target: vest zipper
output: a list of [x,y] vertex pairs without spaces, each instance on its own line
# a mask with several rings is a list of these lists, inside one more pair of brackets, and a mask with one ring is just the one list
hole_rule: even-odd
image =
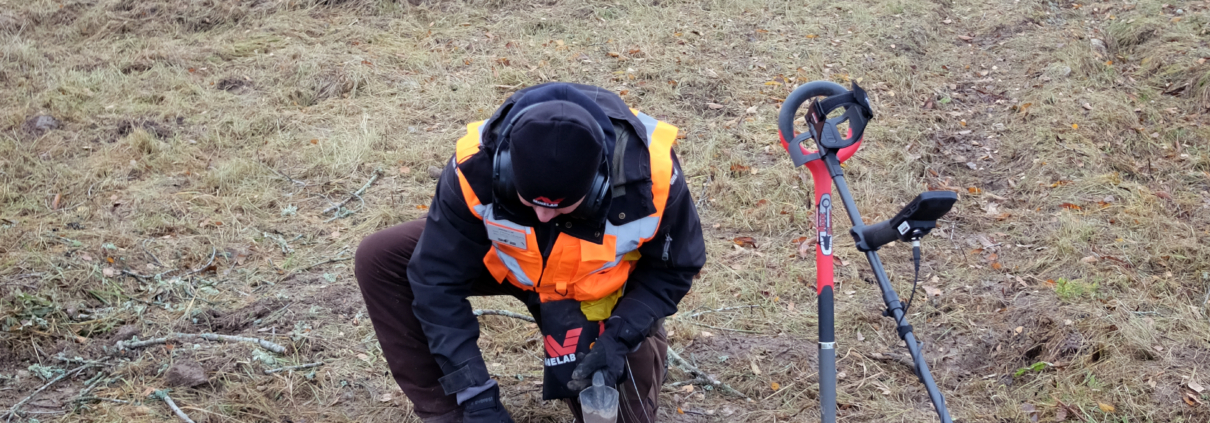
[[666,262],[670,259],[669,254],[670,245],[672,238],[670,234],[666,234],[665,244],[663,249],[662,260]]

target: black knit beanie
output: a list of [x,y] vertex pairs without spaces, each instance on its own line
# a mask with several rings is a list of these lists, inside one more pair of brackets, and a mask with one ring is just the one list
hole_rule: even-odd
[[569,207],[587,194],[594,178],[598,174],[604,153],[604,134],[590,113],[582,107],[569,101],[555,100],[536,104],[523,111],[506,135],[509,139],[512,167],[515,186],[522,198],[536,205],[549,208]]

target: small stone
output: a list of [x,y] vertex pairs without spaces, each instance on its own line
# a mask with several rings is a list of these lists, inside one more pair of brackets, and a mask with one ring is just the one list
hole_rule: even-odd
[[24,131],[32,135],[39,136],[51,130],[58,129],[60,126],[60,122],[52,116],[46,115],[39,115],[29,118],[22,126]]
[[130,339],[140,334],[141,330],[137,326],[131,325],[123,325],[116,330],[113,336],[112,341],[125,341]]
[[174,364],[167,372],[166,379],[169,386],[180,387],[193,387],[208,382],[205,371],[197,362],[190,360],[182,360]]
[[438,179],[440,178],[443,170],[435,166],[430,166],[427,170],[428,175],[432,178],[434,179]]

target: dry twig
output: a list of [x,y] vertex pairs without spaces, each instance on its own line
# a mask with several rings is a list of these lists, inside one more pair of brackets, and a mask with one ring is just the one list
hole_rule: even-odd
[[17,415],[20,408],[40,393],[61,380],[78,373],[88,368],[96,366],[94,364],[89,363],[68,371],[54,378],[14,405],[5,413],[7,415],[6,422],[11,422],[12,418]]
[[717,387],[725,392],[742,397],[742,398],[749,399],[747,396],[694,366],[685,360],[670,347],[666,353],[670,363],[677,366],[682,370],[698,378],[709,382],[710,385]]
[[322,362],[314,362],[316,363],[301,364],[303,365],[287,366],[283,367],[274,369],[266,369],[264,372],[266,375],[280,372],[304,369],[320,366],[326,364]]
[[153,393],[156,397],[162,400],[169,405],[169,406],[179,418],[188,423],[196,423],[190,419],[188,415],[181,410],[175,403],[165,390],[160,390]]
[[478,309],[474,311],[474,315],[478,316],[487,315],[496,315],[514,318],[533,323],[537,323],[533,317],[524,315],[517,313],[504,310],[490,310]]
[[361,196],[379,177],[382,173],[382,169],[375,169],[373,174],[369,181],[358,190],[343,201],[328,208],[322,211],[321,214],[325,214],[332,211],[338,210],[350,201]]
[[287,351],[286,347],[263,339],[237,336],[225,335],[211,333],[195,334],[176,333],[170,336],[134,342],[120,341],[115,344],[115,348],[119,351],[126,349],[140,348],[152,345],[163,344],[177,339],[186,338],[200,338],[213,341],[244,342],[256,344],[266,349],[279,354],[283,354]]

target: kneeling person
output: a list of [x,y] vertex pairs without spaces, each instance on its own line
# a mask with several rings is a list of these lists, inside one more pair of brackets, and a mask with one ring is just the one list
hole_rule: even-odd
[[659,389],[666,375],[663,318],[672,314],[706,260],[699,218],[672,147],[677,128],[629,109],[617,95],[593,86],[552,82],[516,92],[488,120],[469,124],[440,180],[427,217],[380,231],[364,239],[356,254],[356,275],[392,375],[414,404],[415,413],[426,422],[512,422],[478,347],[479,325],[466,298],[478,295],[511,295],[522,301],[536,319],[544,336],[544,399],[565,399],[578,419],[582,418],[576,394],[599,372],[621,392],[620,422],[654,422]]

